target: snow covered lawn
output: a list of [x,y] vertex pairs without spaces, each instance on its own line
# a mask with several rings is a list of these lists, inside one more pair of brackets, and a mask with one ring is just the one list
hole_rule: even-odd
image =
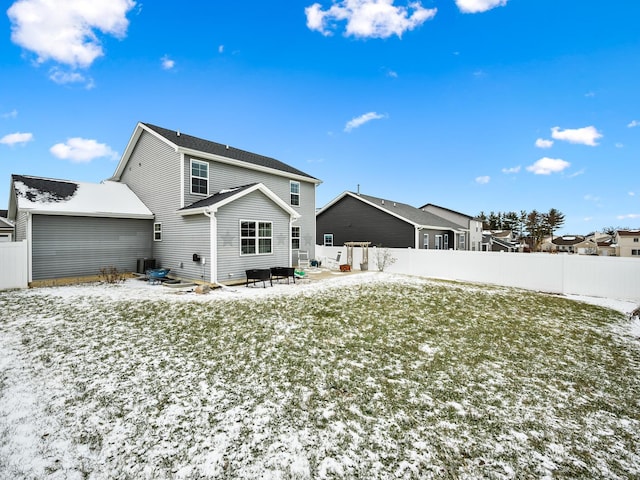
[[638,478],[640,474],[640,344],[631,321],[620,312],[559,297],[504,288],[441,282],[369,272],[317,282],[261,288],[229,288],[206,295],[185,294],[133,280],[124,284],[47,288],[0,293],[0,473],[1,478],[97,479],[230,478],[314,479],[319,478]]

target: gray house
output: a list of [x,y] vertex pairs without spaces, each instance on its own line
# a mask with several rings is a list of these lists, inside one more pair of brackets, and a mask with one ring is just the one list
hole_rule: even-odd
[[0,242],[9,242],[13,240],[15,229],[14,224],[8,220],[8,210],[0,210]]
[[315,248],[315,190],[320,180],[277,160],[149,124],[138,123],[112,178],[99,184],[13,175],[8,218],[15,221],[16,231],[15,240],[29,239],[29,281],[58,278],[96,275],[103,267],[114,266],[122,271],[134,271],[148,262],[169,269],[176,277],[215,283],[243,279],[246,269],[290,266],[297,262],[297,252],[305,250],[313,257]]
[[430,203],[419,208],[422,210],[436,215],[457,224],[464,233],[460,234],[457,239],[457,249],[461,250],[482,251],[483,235],[482,221],[475,217],[450,209]]
[[319,245],[338,246],[351,241],[364,241],[390,248],[447,249],[458,249],[460,242],[460,236],[465,236],[466,230],[459,225],[436,215],[403,203],[352,192],[344,192],[316,213],[316,241]]
[[152,238],[153,214],[126,185],[107,181],[97,184],[19,175],[12,175],[8,215],[16,223],[15,241],[28,240],[28,282],[48,279],[97,275],[101,268],[113,266],[123,271],[133,271],[136,266],[136,258],[152,256]]
[[313,257],[315,246],[315,192],[319,180],[289,165],[274,159],[146,123],[138,123],[111,180],[126,184],[154,214],[152,255],[161,266],[171,269],[172,273],[181,278],[214,282],[232,281],[244,278],[245,269],[292,265],[297,262],[297,252],[304,249]]

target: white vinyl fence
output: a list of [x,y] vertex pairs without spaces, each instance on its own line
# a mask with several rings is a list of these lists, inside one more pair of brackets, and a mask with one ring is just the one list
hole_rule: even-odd
[[[373,247],[369,249],[369,262],[368,269],[377,271],[377,258],[385,249],[395,259],[394,263],[386,267],[384,271],[433,278],[492,284],[552,293],[581,295],[633,301],[640,303],[640,259],[629,258],[560,254],[481,252],[442,250],[400,249],[388,249]],[[316,258],[324,262],[335,257],[341,252],[340,263],[347,263],[347,247],[332,247],[316,246]],[[355,270],[360,269],[362,249],[355,247],[353,265]]]
[[28,259],[27,240],[19,242],[4,242],[0,243],[0,290],[18,288],[27,288],[28,284]]

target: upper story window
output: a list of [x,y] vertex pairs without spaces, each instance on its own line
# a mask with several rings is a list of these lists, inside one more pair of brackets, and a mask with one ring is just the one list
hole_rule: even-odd
[[208,174],[209,166],[207,162],[204,162],[195,160],[191,160],[191,193],[196,194],[208,195]]
[[162,223],[157,222],[153,224],[153,229],[154,241],[162,241]]
[[300,182],[295,181],[291,181],[290,184],[290,202],[292,206],[299,206],[300,204]]
[[634,243],[638,243],[640,241],[639,237],[634,237],[633,241]]
[[273,232],[272,222],[241,221],[240,227],[241,231],[241,255],[272,254]]

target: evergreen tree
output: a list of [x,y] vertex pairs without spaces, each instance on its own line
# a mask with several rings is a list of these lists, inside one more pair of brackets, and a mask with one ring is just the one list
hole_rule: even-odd
[[551,241],[553,241],[553,232],[559,228],[563,226],[565,219],[565,215],[555,208],[551,208],[548,213],[544,215],[546,226],[551,236]]

